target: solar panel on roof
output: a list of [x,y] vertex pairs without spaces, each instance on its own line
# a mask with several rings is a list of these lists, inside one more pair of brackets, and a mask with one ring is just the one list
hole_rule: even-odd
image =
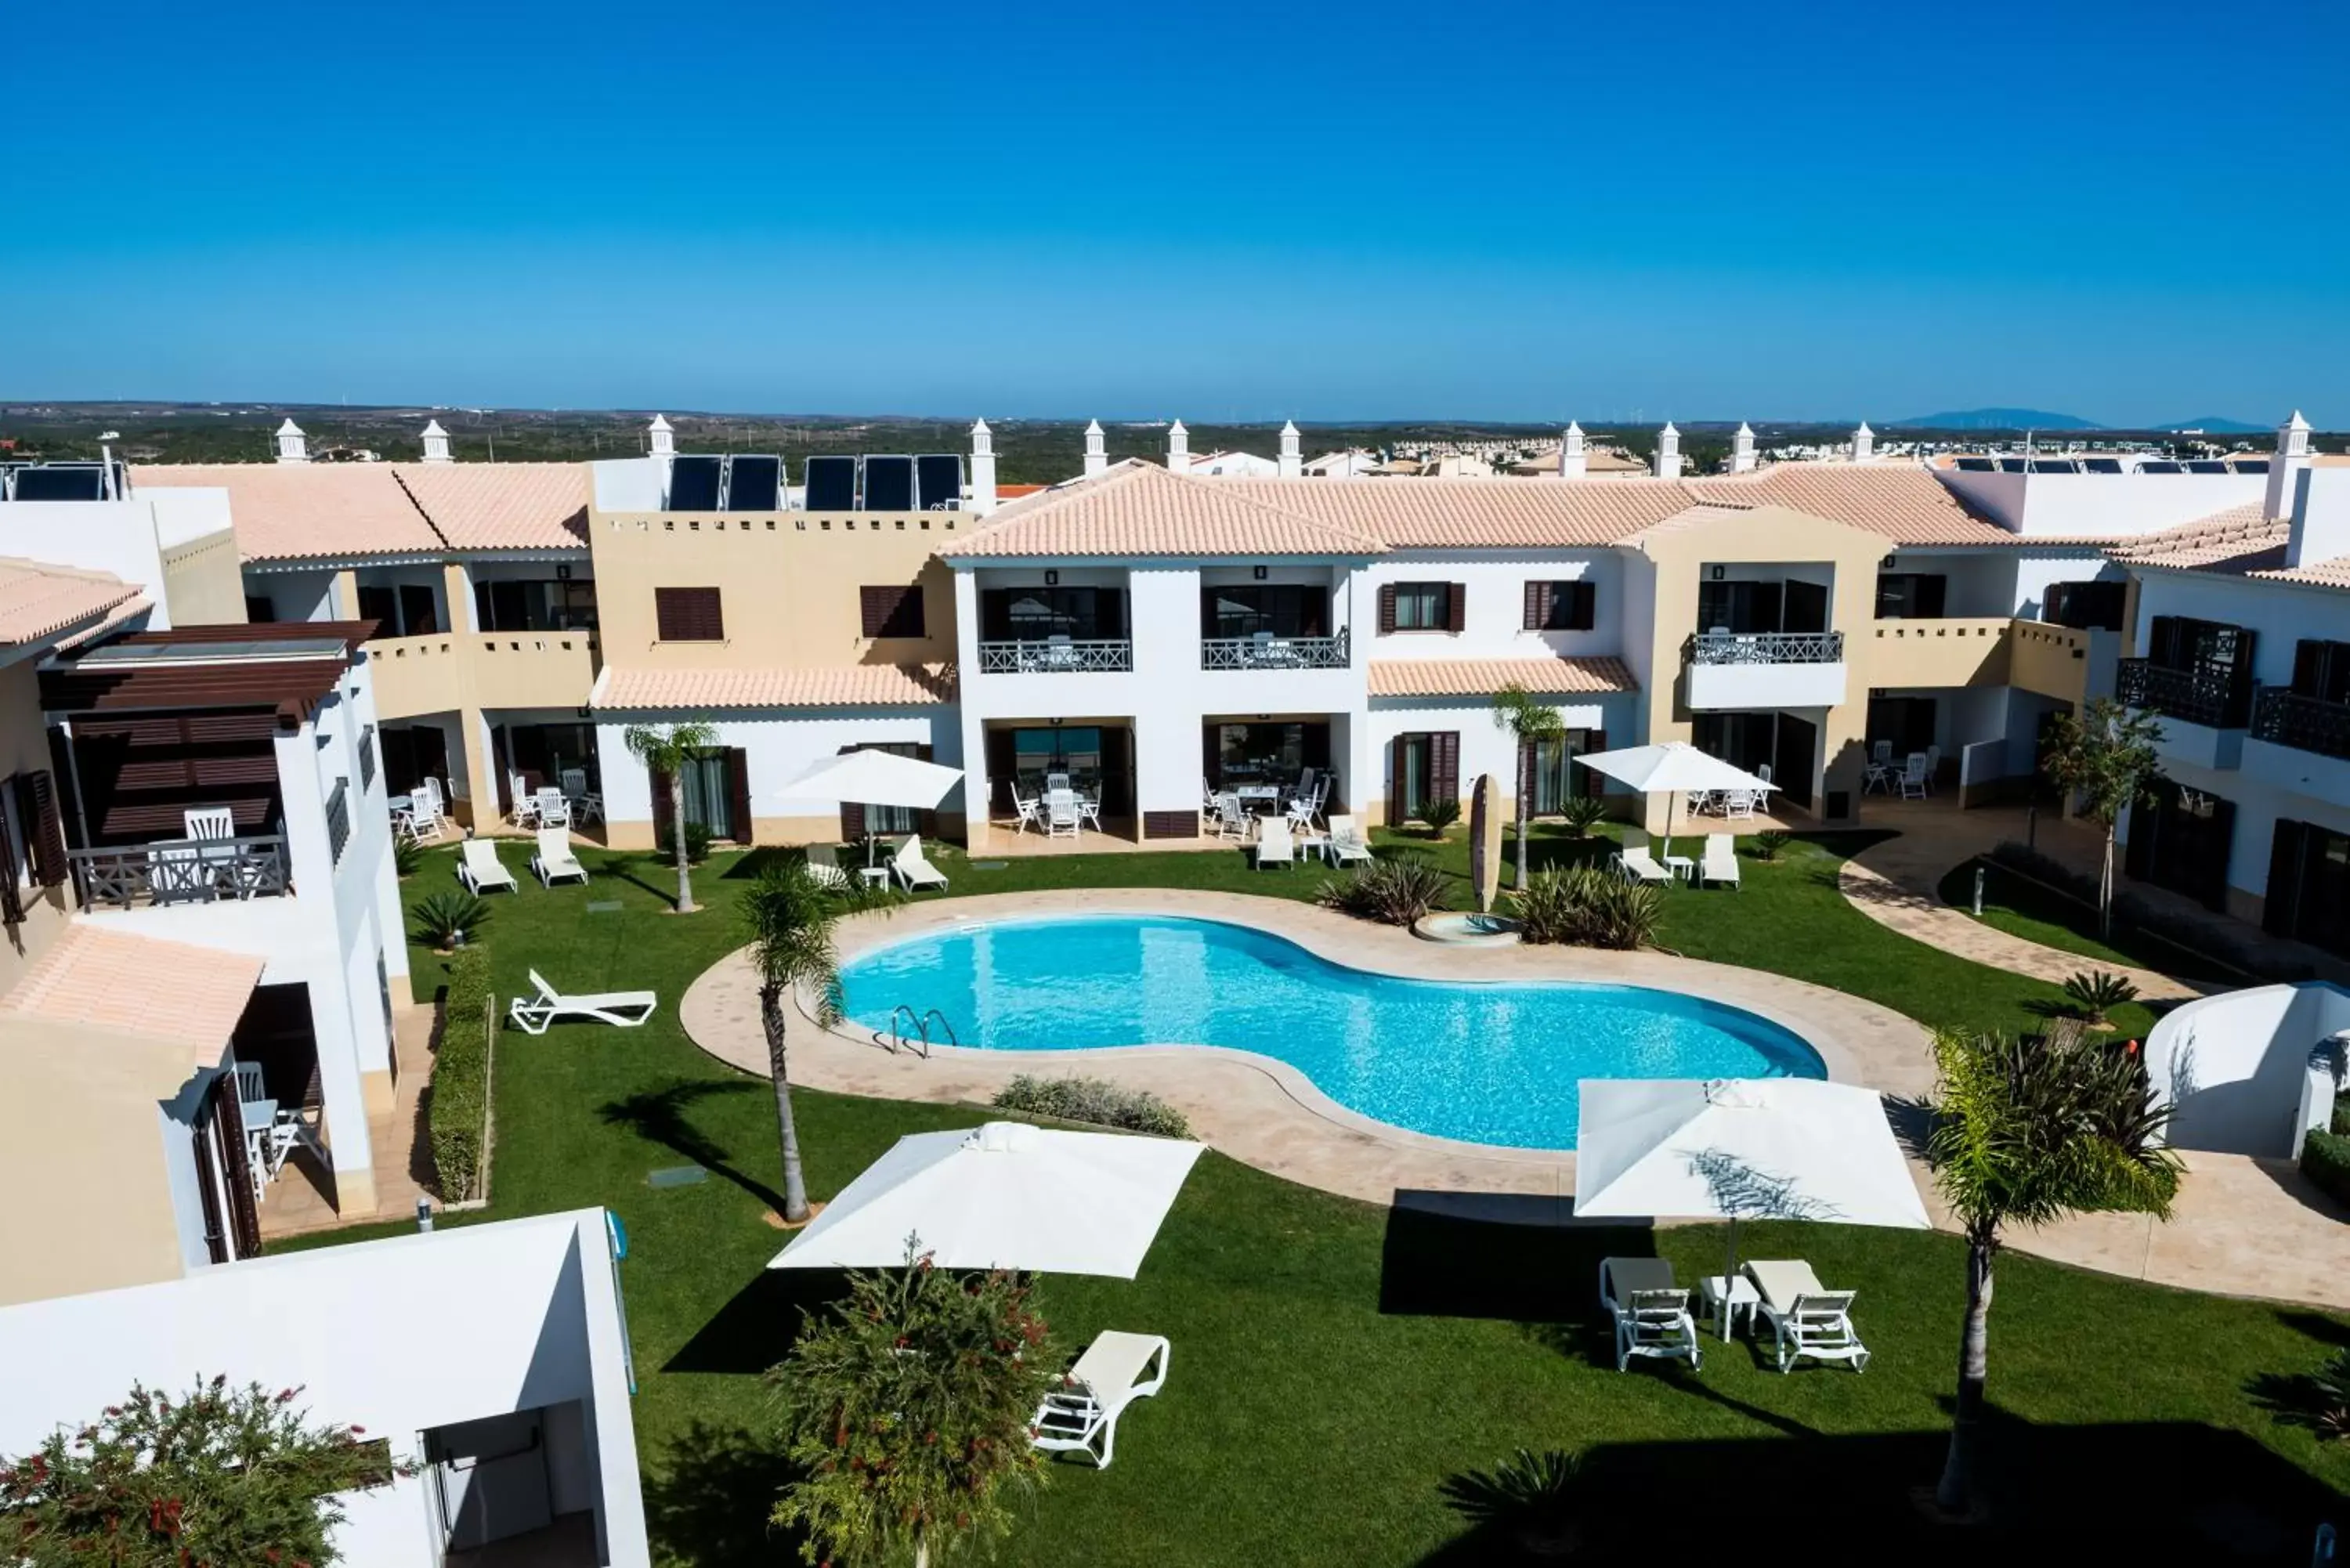
[[2199,460],[2186,463],[2186,471],[2192,473],[2206,474],[2224,474],[2230,472],[2228,464],[2221,461]]
[[671,460],[668,510],[675,512],[702,512],[718,510],[723,459],[715,455],[678,455]]
[[878,512],[914,510],[914,460],[910,456],[868,456],[863,459],[863,510]]
[[102,464],[29,464],[16,470],[15,493],[18,501],[96,501],[103,498],[105,475]]
[[2120,460],[2114,458],[2091,458],[2084,460],[2084,468],[2086,472],[2103,474],[2119,474],[2124,471]]
[[858,461],[854,456],[810,456],[806,468],[806,508],[810,511],[840,512],[855,510],[857,495]]
[[1955,465],[1960,472],[1989,472],[1997,471],[1997,465],[1991,459],[1985,457],[1960,457]]
[[736,454],[728,461],[723,510],[762,512],[781,510],[783,459],[770,455]]
[[2232,472],[2241,474],[2267,474],[2271,470],[2270,462],[2266,459],[2237,461],[2231,464]]
[[2003,458],[1998,461],[2001,471],[2012,473],[2020,473],[2027,472],[2027,461],[2020,458]]
[[2030,464],[2030,472],[2036,473],[2073,473],[2078,471],[2071,460],[2036,460]]
[[2151,461],[2140,463],[2138,472],[2142,473],[2165,474],[2175,474],[2184,472],[2185,469],[2178,462],[2165,461]]
[[915,459],[916,503],[921,511],[959,509],[962,490],[962,460],[959,454],[921,454]]

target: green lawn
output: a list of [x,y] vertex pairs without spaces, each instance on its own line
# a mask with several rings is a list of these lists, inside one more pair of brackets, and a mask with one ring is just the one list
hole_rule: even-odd
[[[1981,919],[1998,930],[2099,962],[2147,969],[2185,980],[2211,979],[2229,984],[2247,984],[2247,977],[2230,971],[2199,954],[2117,919],[2109,940],[2097,936],[2095,909],[1989,862],[1982,862],[1986,874]],[[1952,868],[1938,886],[1939,897],[1955,908],[1971,913],[1975,860]]]
[[[1799,1542],[1815,1561],[1931,1561],[1983,1549],[1981,1535],[1923,1526],[1908,1497],[1938,1467],[1961,1303],[1961,1248],[1944,1237],[1786,1225],[1746,1229],[1748,1255],[1800,1255],[1859,1296],[1858,1319],[1877,1356],[1866,1373],[1767,1371],[1742,1343],[1710,1355],[1702,1373],[1614,1372],[1592,1299],[1598,1256],[1659,1247],[1690,1280],[1719,1261],[1720,1231],[1558,1230],[1357,1203],[1288,1184],[1210,1153],[1201,1160],[1137,1282],[1049,1279],[1042,1301],[1064,1349],[1107,1325],[1170,1334],[1176,1346],[1168,1388],[1128,1415],[1110,1470],[1056,1465],[1003,1558],[1020,1564],[1420,1564],[1507,1561],[1494,1542],[1466,1538],[1437,1491],[1445,1477],[1528,1447],[1585,1450],[1596,1478],[1588,1534],[1597,1560],[1683,1560],[1744,1541]],[[760,1220],[778,1175],[767,1090],[693,1049],[675,1023],[675,999],[736,938],[732,908],[744,884],[723,856],[696,880],[706,913],[666,914],[666,878],[641,860],[589,854],[592,885],[498,898],[485,931],[503,995],[533,966],[570,989],[658,988],[663,1010],[640,1031],[561,1025],[541,1039],[506,1031],[499,1039],[494,1218],[600,1203],[620,1214],[633,1243],[623,1274],[640,1379],[636,1420],[659,1560],[704,1568],[791,1560],[759,1523],[779,1477],[758,1370],[783,1355],[798,1317],[794,1277],[762,1271],[783,1239]],[[2173,1293],[2011,1256],[2002,1262],[1992,1341],[1998,1540],[2037,1544],[2076,1530],[2111,1554],[2303,1563],[2314,1519],[2343,1512],[2350,1455],[2275,1418],[2251,1392],[2256,1378],[2308,1370],[2350,1334],[2340,1317]],[[1812,845],[1775,867],[1751,866],[1742,894],[1671,894],[1673,945],[1841,982],[1937,1021],[2017,1016],[2034,992],[1885,933],[1833,894],[1834,849]],[[971,1124],[972,1112],[803,1092],[797,1099],[812,1189],[832,1193],[905,1132]],[[1001,873],[951,866],[959,892],[1075,882],[1168,882],[1306,894],[1314,874],[1246,873],[1234,857],[1188,856],[1018,861]],[[649,1172],[693,1161],[713,1173],[700,1185],[652,1189]],[[408,885],[409,902],[449,874],[439,855]],[[430,993],[439,963],[417,952],[417,988]],[[460,1302],[438,1331],[463,1333]]]

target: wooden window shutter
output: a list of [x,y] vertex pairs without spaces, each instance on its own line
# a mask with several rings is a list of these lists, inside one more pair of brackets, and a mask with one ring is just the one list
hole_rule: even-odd
[[734,842],[746,846],[754,842],[754,829],[747,768],[747,753],[742,748],[728,748],[725,753],[730,790],[730,815]]
[[1459,583],[1447,584],[1448,629],[1454,633],[1461,632],[1465,626],[1465,585]]
[[67,880],[69,870],[61,815],[52,774],[45,770],[28,774],[32,808],[27,823],[32,859],[37,882],[44,888],[55,888]]
[[1406,821],[1406,804],[1403,799],[1404,772],[1403,758],[1416,737],[1410,734],[1398,734],[1389,746],[1385,820],[1389,828],[1400,828]]
[[[862,804],[843,802],[839,808],[839,826],[842,840],[846,843],[853,843],[864,837],[866,833],[865,812]],[[855,744],[838,748],[841,755],[862,749]]]
[[1431,795],[1436,798],[1460,800],[1459,766],[1459,732],[1440,732],[1432,733],[1430,748]]
[[214,1078],[211,1093],[210,1121],[230,1210],[228,1231],[229,1249],[234,1258],[242,1259],[258,1255],[260,1244],[256,1201],[247,1164],[241,1110],[233,1073],[223,1073]]
[[2279,818],[2272,831],[2271,863],[2262,910],[2262,928],[2271,934],[2287,938],[2296,935],[2305,835],[2310,829],[2299,821]]
[[859,587],[861,635],[867,639],[884,638],[919,639],[927,636],[923,592],[919,585],[868,586]]
[[1397,589],[1394,584],[1381,585],[1378,593],[1378,629],[1380,635],[1391,634],[1396,630],[1397,618]]
[[721,589],[713,587],[656,587],[657,638],[662,641],[723,641],[724,636]]
[[[4,873],[0,873],[0,920],[11,926],[22,923],[26,917],[20,885],[19,867],[11,855]],[[16,818],[20,836],[29,845],[31,837],[30,819],[25,803],[24,775],[16,775],[8,780],[9,796],[5,808]]]
[[657,846],[665,839],[672,829],[673,815],[671,797],[671,776],[666,770],[650,769],[649,773],[650,788],[653,831]]
[[[1574,775],[1574,787],[1577,795],[1596,798],[1604,793],[1604,781],[1601,775],[1589,767],[1575,767],[1571,764],[1570,771]],[[1599,752],[1607,749],[1607,739],[1605,731],[1594,729],[1586,732],[1586,748],[1587,752]]]
[[1554,585],[1548,581],[1529,580],[1523,584],[1523,629],[1533,630],[1542,629],[1547,626],[1552,603]]

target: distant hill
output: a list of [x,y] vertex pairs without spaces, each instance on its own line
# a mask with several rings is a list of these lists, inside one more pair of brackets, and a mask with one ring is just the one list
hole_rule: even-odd
[[2163,422],[2152,428],[2165,431],[2197,430],[2217,434],[2259,434],[2269,431],[2269,426],[2216,416],[2206,416],[2191,419]]
[[2095,430],[2105,428],[2095,421],[2056,412],[2016,408],[1988,408],[1942,412],[1893,421],[1890,429],[1902,427],[1964,431],[2023,430]]

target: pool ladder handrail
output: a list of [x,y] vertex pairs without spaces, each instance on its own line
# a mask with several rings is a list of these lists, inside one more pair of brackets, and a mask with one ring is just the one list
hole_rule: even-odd
[[[950,1022],[940,1009],[933,1007],[920,1014],[908,1004],[900,1003],[894,1008],[890,1022],[890,1048],[895,1054],[918,1040],[920,1046],[919,1054],[927,1061],[934,1043],[931,1032],[931,1022],[935,1019],[949,1045],[959,1046],[959,1040]],[[900,1017],[912,1023],[912,1032],[910,1035],[900,1025]]]

